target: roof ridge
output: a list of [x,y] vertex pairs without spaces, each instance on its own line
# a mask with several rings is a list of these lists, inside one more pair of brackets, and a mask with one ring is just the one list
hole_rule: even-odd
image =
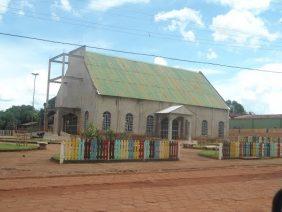
[[102,96],[115,96],[138,99],[173,103],[175,104],[200,106],[210,108],[216,108],[228,110],[228,108],[222,98],[213,86],[200,74],[202,73],[172,67],[153,64],[131,60],[125,58],[115,57],[87,51],[85,55],[85,64],[89,72],[95,86]]

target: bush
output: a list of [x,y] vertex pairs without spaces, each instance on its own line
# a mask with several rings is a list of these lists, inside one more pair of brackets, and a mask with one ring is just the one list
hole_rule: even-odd
[[115,140],[116,136],[115,133],[111,130],[107,130],[105,134],[106,139],[111,141]]
[[90,124],[86,130],[82,133],[82,136],[86,138],[87,139],[91,139],[99,137],[99,132],[97,128],[92,124]]
[[213,150],[203,150],[199,152],[198,155],[200,156],[216,159],[218,159],[218,155],[219,157],[218,152],[219,151]]

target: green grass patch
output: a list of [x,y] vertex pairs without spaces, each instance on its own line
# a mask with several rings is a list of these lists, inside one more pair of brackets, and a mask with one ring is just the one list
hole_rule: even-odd
[[198,155],[200,156],[216,159],[218,159],[218,151],[212,150],[203,150],[199,152]]
[[38,145],[36,144],[30,144],[24,145],[22,144],[18,145],[15,143],[7,143],[3,142],[5,143],[0,143],[0,151],[13,151],[30,150],[37,149],[38,147]]
[[60,154],[58,152],[56,155],[55,153],[52,157],[52,159],[59,161],[60,159]]

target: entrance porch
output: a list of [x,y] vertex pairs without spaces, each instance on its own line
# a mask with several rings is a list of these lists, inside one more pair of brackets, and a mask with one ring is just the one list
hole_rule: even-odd
[[73,108],[57,107],[56,110],[55,120],[54,124],[55,124],[54,132],[56,132],[59,136],[61,132],[65,132],[69,134],[73,134],[76,135],[80,133],[81,119],[81,109],[79,108]]
[[193,113],[187,109],[184,105],[179,105],[175,106],[172,106],[163,110],[159,111],[155,113],[157,122],[156,123],[156,135],[164,139],[173,140],[186,140],[191,141],[191,124]]

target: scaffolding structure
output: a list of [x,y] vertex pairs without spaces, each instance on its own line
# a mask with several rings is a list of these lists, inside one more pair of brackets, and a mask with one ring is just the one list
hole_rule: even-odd
[[[46,100],[45,106],[44,117],[44,131],[48,131],[48,113],[53,110],[55,109],[53,108],[49,108],[49,103],[50,87],[51,83],[55,83],[60,84],[62,83],[62,80],[65,75],[65,70],[66,70],[69,63],[68,61],[69,57],[69,54],[65,53],[61,53],[61,54],[49,59],[48,68],[47,91]],[[52,64],[61,64],[61,75],[51,78],[52,66]]]
[[[62,53],[49,59],[48,68],[48,69],[47,90],[45,108],[44,106],[44,131],[48,131],[48,113],[52,111],[56,113],[56,109],[54,106],[53,108],[49,106],[50,88],[51,84],[54,83],[60,84],[62,83],[64,78],[69,78],[73,79],[82,80],[82,78],[80,78],[72,76],[67,76],[65,75],[69,65],[69,58],[72,57],[78,58],[80,59],[84,59],[84,57],[80,55],[76,55],[74,52],[78,51],[80,49],[84,49],[87,47],[83,46],[82,46],[68,53]],[[59,76],[51,77],[52,70],[53,64],[60,64],[61,66],[61,73]]]

